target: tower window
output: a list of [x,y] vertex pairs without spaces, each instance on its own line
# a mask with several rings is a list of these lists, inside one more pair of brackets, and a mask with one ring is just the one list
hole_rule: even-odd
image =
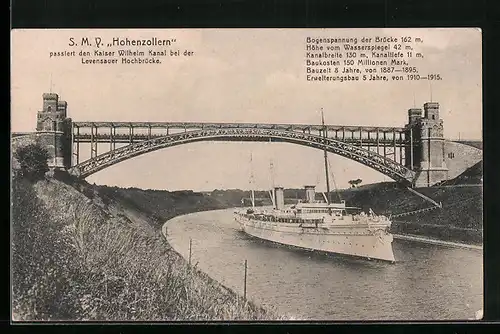
[[432,119],[435,120],[435,115],[432,115]]
[[448,153],[448,158],[453,159],[455,156],[453,152],[449,152],[451,153]]

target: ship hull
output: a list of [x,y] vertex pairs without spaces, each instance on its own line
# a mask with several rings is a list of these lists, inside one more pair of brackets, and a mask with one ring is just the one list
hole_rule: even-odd
[[322,227],[321,225],[317,227],[311,226],[305,227],[301,227],[296,224],[265,222],[254,220],[243,215],[236,215],[235,219],[245,233],[257,238],[281,244],[312,250],[345,255],[370,259],[375,259],[394,263],[395,259],[392,247],[392,235],[382,231],[370,230],[363,226],[352,226],[344,225]]

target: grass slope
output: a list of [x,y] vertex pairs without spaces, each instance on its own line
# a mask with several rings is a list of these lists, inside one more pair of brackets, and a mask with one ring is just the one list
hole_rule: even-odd
[[[483,205],[482,186],[460,186],[454,186],[421,188],[416,190],[442,204],[443,208],[393,219],[393,232],[419,235],[438,238],[444,240],[478,244],[482,243],[483,219],[482,215]],[[394,183],[381,183],[343,191],[340,196],[346,200],[349,205],[358,206],[366,210],[372,208],[377,214],[392,215],[432,207],[432,204],[403,188],[399,187]]]
[[157,190],[146,190],[135,188],[129,188],[125,189],[117,187],[99,186],[90,187],[106,204],[111,201],[120,203],[126,207],[143,213],[150,217],[150,221],[155,227],[159,227],[167,220],[179,215],[200,211],[227,208],[232,206],[217,200],[210,196],[191,191],[176,191],[172,192]]
[[[188,264],[170,247],[157,228],[149,224],[149,217],[126,202],[122,203],[111,196],[104,199],[99,196],[97,191],[85,183],[70,185],[55,179],[48,179],[32,183],[22,178],[13,178],[12,203],[13,242],[12,246],[13,294],[13,320],[110,320],[114,321],[135,320],[145,321],[196,320],[254,320],[281,319],[275,313],[245,301],[239,296]],[[185,208],[197,204],[200,198],[191,194],[178,194],[171,197],[173,204],[184,198]]]
[[482,184],[483,180],[483,161],[481,161],[469,168],[461,174],[453,179],[442,182],[441,185],[463,185],[468,184],[472,185],[477,184]]

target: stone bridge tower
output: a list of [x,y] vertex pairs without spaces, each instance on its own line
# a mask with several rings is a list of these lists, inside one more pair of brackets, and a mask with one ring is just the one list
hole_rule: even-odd
[[422,117],[422,109],[418,108],[413,108],[408,110],[408,121],[405,134],[409,141],[413,141],[413,145],[410,143],[406,148],[406,166],[416,172],[416,176],[414,182],[414,187],[426,187],[431,186],[441,181],[448,179],[448,169],[445,161],[445,142],[443,130],[443,120],[439,118],[439,103],[435,102],[428,102],[424,104],[424,114]]
[[47,149],[50,155],[49,162],[49,167],[58,168],[63,168],[67,169],[71,167],[72,150],[71,125],[71,119],[67,117],[67,102],[60,100],[58,95],[54,93],[43,93],[43,108],[37,114],[37,125],[36,130],[41,142]]

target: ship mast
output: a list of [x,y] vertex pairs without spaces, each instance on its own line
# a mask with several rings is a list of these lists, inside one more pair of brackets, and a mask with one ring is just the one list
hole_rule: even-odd
[[[327,202],[327,204],[330,204],[331,201],[330,196],[330,188],[329,179],[328,162],[327,151],[325,147],[324,152],[324,160],[326,177],[327,197],[326,196]],[[321,108],[321,112],[323,131],[323,135],[326,139],[327,135],[327,132],[324,119],[323,108]]]
[[255,202],[254,187],[254,182],[253,167],[253,163],[252,152],[250,155],[250,163],[251,173],[250,177],[251,191],[251,198],[252,208],[256,207],[255,206]]

